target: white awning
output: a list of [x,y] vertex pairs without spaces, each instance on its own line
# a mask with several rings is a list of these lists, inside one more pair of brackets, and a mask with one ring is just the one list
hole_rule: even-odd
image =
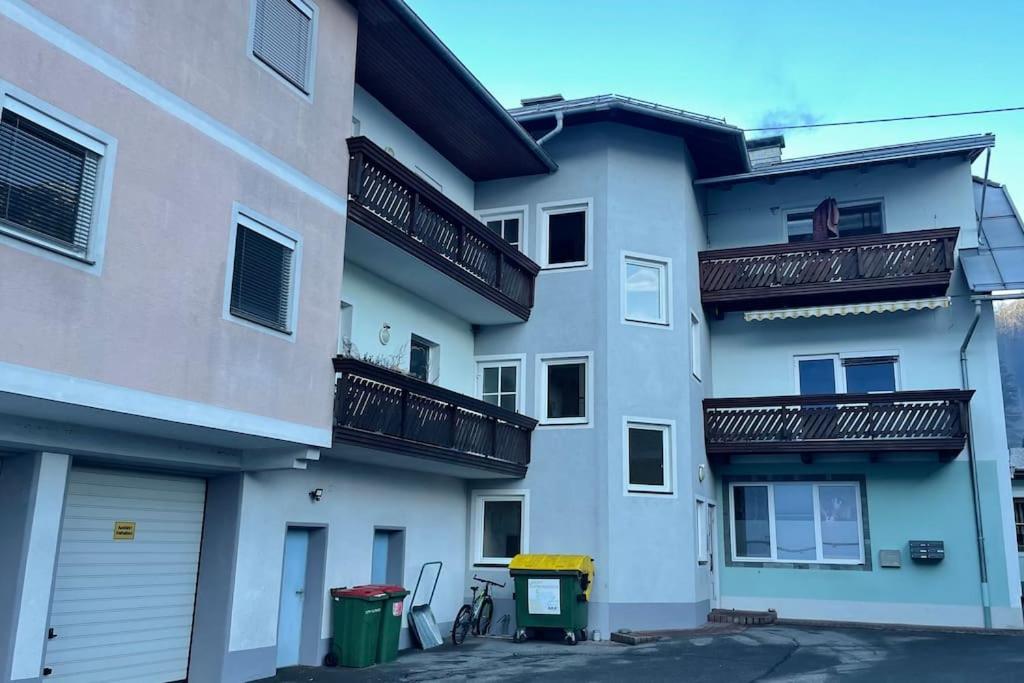
[[883,302],[781,309],[744,312],[745,321],[752,321],[773,320],[795,318],[809,318],[829,316],[923,310],[945,308],[950,306],[950,297],[939,297],[933,298]]

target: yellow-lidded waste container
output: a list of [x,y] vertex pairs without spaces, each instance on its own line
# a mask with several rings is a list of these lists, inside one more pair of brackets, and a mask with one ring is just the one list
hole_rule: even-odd
[[585,640],[588,623],[588,604],[594,578],[594,563],[592,558],[581,555],[521,554],[513,558],[509,566],[510,574],[513,579],[516,619],[516,629],[513,639],[520,643],[537,630],[554,629],[563,631],[565,642],[575,645],[578,640]]

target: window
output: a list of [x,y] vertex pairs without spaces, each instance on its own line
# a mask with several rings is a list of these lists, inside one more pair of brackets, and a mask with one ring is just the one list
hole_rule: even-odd
[[297,239],[283,233],[263,221],[236,209],[236,223],[233,235],[229,309],[230,315],[288,335],[293,331],[295,310],[294,284],[297,280]]
[[516,216],[511,217],[489,218],[485,223],[488,228],[511,245],[520,248],[521,222],[520,217]]
[[540,358],[539,396],[540,400],[539,412],[542,424],[585,424],[589,422],[590,410],[588,387],[590,381],[589,368],[589,355],[566,354]]
[[501,359],[489,361],[478,361],[477,383],[479,399],[510,411],[521,411],[519,386],[522,361],[518,359]]
[[1024,553],[1024,498],[1013,498],[1013,504],[1018,551]]
[[528,551],[526,521],[528,515],[527,496],[524,492],[496,492],[474,492],[474,564],[507,565],[515,555]]
[[735,561],[758,561],[837,564],[860,564],[864,562],[862,514],[859,482],[803,482],[736,484],[730,486],[732,502],[732,552]]
[[32,98],[17,99],[9,94],[4,97],[0,118],[0,233],[16,240],[90,264],[96,261],[97,228],[106,194],[102,192],[104,158],[112,141],[104,142],[82,131],[74,119],[41,103],[27,104]]
[[311,92],[315,47],[317,7],[305,0],[254,0],[251,46],[251,54],[274,73],[307,95]]
[[623,314],[626,321],[645,324],[667,326],[669,322],[669,292],[668,261],[649,257],[623,253]]
[[541,259],[543,267],[553,269],[562,268],[585,267],[589,265],[589,242],[591,229],[590,200],[568,204],[539,205],[541,232]]
[[848,356],[836,354],[802,357],[797,358],[797,378],[800,395],[848,393],[878,393],[897,391],[897,366],[898,358],[894,355],[862,356]]
[[409,374],[425,382],[435,382],[438,376],[438,357],[439,345],[416,335],[412,335],[410,342]]
[[[839,211],[840,215],[838,229],[839,237],[849,237],[876,234],[884,232],[882,202],[870,202],[855,204],[839,204]],[[811,241],[813,238],[813,210],[792,212],[786,214],[787,233],[789,243]]]
[[626,419],[626,471],[627,491],[635,493],[673,493],[673,465],[671,434],[671,427],[669,423],[652,422]]
[[702,336],[699,317],[692,310],[690,313],[690,335],[691,357],[691,372],[694,378],[700,381],[702,376]]

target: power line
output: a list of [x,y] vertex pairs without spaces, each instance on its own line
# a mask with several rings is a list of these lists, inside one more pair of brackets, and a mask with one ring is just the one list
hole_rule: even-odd
[[753,132],[796,129],[830,127],[890,122],[931,119],[963,116],[1016,111],[1024,111],[1024,106],[1010,107],[946,113],[907,116],[860,120],[837,122],[788,125],[742,129],[746,132]]

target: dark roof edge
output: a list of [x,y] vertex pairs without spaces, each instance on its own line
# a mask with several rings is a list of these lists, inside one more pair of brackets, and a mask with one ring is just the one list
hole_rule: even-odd
[[746,173],[695,180],[695,185],[713,185],[762,180],[772,177],[826,172],[861,166],[888,163],[905,159],[935,157],[970,152],[972,162],[986,149],[995,146],[995,136],[990,133],[964,136],[844,151],[791,159],[758,167]]
[[466,84],[493,112],[502,124],[527,147],[550,172],[557,170],[558,166],[554,161],[512,117],[507,111],[442,41],[403,0],[380,0],[393,10],[419,38],[425,42]]
[[535,111],[530,111],[528,106],[512,110],[511,115],[516,121],[531,121],[554,117],[559,112],[568,117],[574,114],[595,112],[613,109],[619,109],[637,114],[707,129],[732,135],[736,138],[736,148],[743,161],[745,168],[749,170],[750,166],[746,143],[742,129],[726,123],[722,120],[688,112],[676,111],[617,95],[607,95],[579,100],[570,100],[548,105],[542,105]]

